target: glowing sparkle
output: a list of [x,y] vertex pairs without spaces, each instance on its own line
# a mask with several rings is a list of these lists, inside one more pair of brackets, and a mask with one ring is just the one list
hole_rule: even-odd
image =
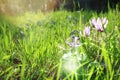
[[75,53],[69,52],[63,55],[62,60],[63,61],[62,64],[62,68],[63,72],[70,73],[75,71],[76,73],[76,71],[79,67],[81,65],[81,61],[82,61],[86,60],[87,56],[83,53],[79,54],[78,53],[77,51],[73,52]]
[[77,69],[78,65],[76,61],[74,59],[70,59],[68,60],[64,63],[64,67],[66,71],[71,72],[72,72]]

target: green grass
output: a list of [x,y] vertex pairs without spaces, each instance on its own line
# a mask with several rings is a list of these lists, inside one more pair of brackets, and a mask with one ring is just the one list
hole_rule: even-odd
[[[111,10],[107,13],[102,13],[98,14],[94,12],[86,11],[78,11],[73,12],[61,11],[47,13],[45,14],[40,12],[38,13],[25,13],[27,14],[21,16],[0,18],[0,80],[20,80],[18,79],[25,80],[102,80],[100,79],[107,80],[119,80],[120,78],[120,21],[120,12],[116,10]],[[70,48],[66,43],[67,39],[70,37],[70,33],[74,30],[81,31],[83,31],[84,27],[89,25],[89,20],[93,18],[94,17],[105,17],[107,18],[109,22],[107,27],[104,32],[98,34],[100,35],[96,38],[102,39],[101,43],[98,39],[93,38],[92,34],[97,34],[96,30],[92,32],[89,38],[84,37],[83,33],[82,32],[82,36],[78,34],[76,35],[81,36],[79,41],[83,44],[76,50],[78,50],[78,54],[85,54],[88,58],[83,61],[78,62],[78,66],[75,70],[71,72],[67,72],[64,68],[63,65],[62,56],[67,53],[69,52],[69,48]],[[74,50],[71,52],[74,53]]]

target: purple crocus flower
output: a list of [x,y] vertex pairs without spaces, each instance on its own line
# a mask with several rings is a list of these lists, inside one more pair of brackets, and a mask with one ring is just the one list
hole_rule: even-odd
[[106,27],[108,23],[108,20],[105,18],[99,19],[101,18],[95,19],[97,18],[93,18],[90,22],[91,25],[95,27],[98,31],[103,32]]
[[108,23],[108,20],[105,18],[100,19],[102,20],[102,22],[104,29],[105,29]]
[[94,26],[98,23],[97,22],[96,18],[93,18],[90,22],[91,25]]
[[85,26],[84,33],[87,38],[90,34],[90,27],[88,25],[86,28]]
[[102,22],[101,22],[100,18],[98,18],[96,23],[95,27],[98,31],[103,32]]

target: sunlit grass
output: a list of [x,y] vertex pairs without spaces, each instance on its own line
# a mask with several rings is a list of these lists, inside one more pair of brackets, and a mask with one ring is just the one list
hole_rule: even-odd
[[[120,78],[120,44],[120,15],[119,11],[111,10],[110,12],[106,13],[102,13],[98,14],[94,12],[82,11],[71,12],[63,11],[54,12],[43,14],[45,13],[27,13],[23,15],[13,17],[9,17],[9,20],[0,19],[0,79],[4,80],[14,80],[18,79],[25,80],[102,80],[100,79],[109,80],[119,80]],[[109,22],[105,31],[101,33],[94,30],[91,32],[89,37],[85,37],[83,32],[85,26],[89,26],[89,20],[90,20],[95,17],[105,17],[107,18]],[[68,38],[71,38],[70,35],[72,31],[74,31],[75,30],[79,32],[80,30],[82,34],[76,34],[75,32],[75,36],[79,36],[80,38],[79,42],[82,44],[79,47],[71,49],[71,48],[67,43]],[[64,60],[63,57],[66,53],[67,56]],[[80,61],[76,59],[80,57]],[[69,54],[70,50],[71,52],[70,57]],[[97,35],[97,37],[94,36]],[[76,54],[77,51],[77,56]]]

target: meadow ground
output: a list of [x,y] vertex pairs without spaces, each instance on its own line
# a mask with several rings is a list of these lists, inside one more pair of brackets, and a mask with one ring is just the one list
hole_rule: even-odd
[[40,13],[42,12],[34,13],[30,12],[23,14],[25,15],[13,16],[5,16],[4,19],[2,15],[0,18],[0,80],[103,80],[120,80],[120,13],[117,9],[115,10],[109,10],[108,12],[104,13],[99,13],[99,14],[92,11],[77,11],[71,12],[65,11],[61,11],[46,13]]

